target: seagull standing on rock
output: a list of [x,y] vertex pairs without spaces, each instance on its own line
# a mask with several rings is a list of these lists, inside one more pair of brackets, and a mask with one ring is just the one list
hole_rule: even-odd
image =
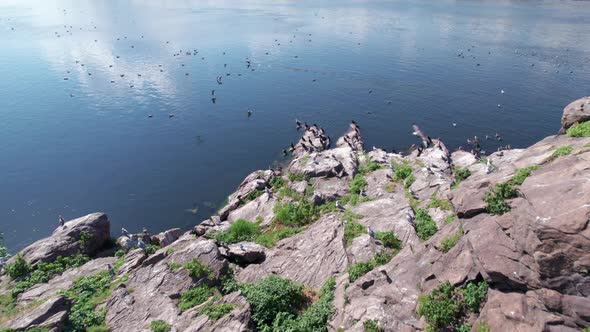
[[130,237],[128,230],[124,228],[121,228],[121,231],[124,236],[129,237]]
[[373,230],[372,231],[371,227],[367,227],[367,232],[371,238],[375,239],[375,234]]
[[62,215],[59,215],[58,219],[59,221],[60,226],[62,226],[62,228],[65,224],[65,221]]
[[406,211],[406,217],[408,222],[413,226],[415,226],[415,220],[413,215],[408,211],[407,213]]
[[339,201],[336,201],[335,204],[336,208],[340,210],[345,210],[345,208],[341,205]]
[[146,244],[140,239],[139,239],[137,244],[138,248],[142,249],[145,252],[147,248]]
[[488,158],[486,162],[486,174],[489,174],[493,171],[494,167],[491,161],[492,160]]

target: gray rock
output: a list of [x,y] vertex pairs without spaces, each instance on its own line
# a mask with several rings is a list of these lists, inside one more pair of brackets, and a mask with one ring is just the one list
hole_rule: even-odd
[[213,303],[215,304],[230,303],[236,306],[230,313],[214,322],[205,315],[199,315],[198,312],[201,306],[191,309],[182,314],[177,325],[177,330],[187,332],[207,331],[230,332],[240,332],[251,331],[249,324],[251,315],[250,310],[250,306],[246,299],[239,292],[235,292],[225,296]]
[[173,242],[177,240],[182,234],[182,232],[180,228],[174,228],[160,233],[155,236],[158,240],[161,247],[164,247],[169,245]]
[[0,328],[4,329],[4,328],[21,331],[36,327],[51,330],[60,331],[67,319],[67,316],[70,308],[70,304],[63,294],[48,299],[40,305],[29,311],[25,311],[25,313],[9,321],[0,324]]
[[[20,253],[26,261],[35,266],[39,262],[50,262],[54,260],[59,256],[71,256],[76,254],[81,251],[89,255],[92,255],[98,252],[110,238],[110,223],[106,214],[102,213],[94,213],[67,222],[55,230],[50,237],[39,240],[23,249]],[[82,247],[80,240],[81,234],[89,234],[90,238]],[[8,261],[9,263],[13,261],[14,258]]]
[[251,242],[242,242],[234,244],[228,246],[227,255],[231,259],[243,263],[253,263],[262,262],[265,258],[265,253],[266,249],[264,246]]
[[565,133],[566,130],[575,124],[585,122],[590,120],[590,96],[587,96],[574,101],[569,104],[564,108],[561,123],[562,126],[559,133]]

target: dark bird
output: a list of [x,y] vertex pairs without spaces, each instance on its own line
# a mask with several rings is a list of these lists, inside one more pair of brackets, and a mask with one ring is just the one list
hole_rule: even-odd
[[65,221],[62,215],[59,215],[58,219],[60,226],[64,226],[65,222]]

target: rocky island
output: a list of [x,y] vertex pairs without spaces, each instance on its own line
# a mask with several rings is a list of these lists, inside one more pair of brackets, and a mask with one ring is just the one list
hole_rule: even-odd
[[255,171],[246,177],[219,212],[184,234],[179,228],[156,234],[126,234],[112,241],[109,218],[103,213],[95,213],[66,222],[49,237],[33,243],[7,262],[0,280],[0,331],[337,331],[588,331],[590,322],[590,110],[590,97],[583,98],[565,107],[560,134],[546,138],[528,148],[504,150],[481,157],[466,151],[450,152],[442,141],[415,131],[423,141],[406,155],[376,148],[365,152],[360,127],[353,123],[331,148],[329,138],[317,127],[306,127],[301,140],[291,148],[292,160],[283,169]]

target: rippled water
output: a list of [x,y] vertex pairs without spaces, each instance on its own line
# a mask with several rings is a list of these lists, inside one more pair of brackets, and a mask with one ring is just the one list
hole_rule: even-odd
[[[61,213],[68,219],[99,210],[109,213],[115,230],[123,226],[134,232],[146,227],[154,232],[177,226],[188,228],[211,215],[247,173],[283,161],[281,150],[299,137],[294,126],[295,118],[322,125],[332,137],[342,134],[351,118],[361,125],[367,149],[373,145],[401,149],[416,142],[409,129],[414,121],[431,136],[443,138],[452,148],[465,144],[466,137],[502,134],[505,143],[521,148],[557,131],[562,108],[570,101],[590,93],[590,1],[451,1],[447,0],[367,1],[78,1],[37,1],[5,0],[0,3],[0,227],[12,251],[51,233]],[[488,141],[486,150],[495,151],[499,143]],[[216,103],[212,103],[210,90],[215,89]],[[187,210],[198,207],[196,215]],[[222,75],[222,86],[215,82]]]

